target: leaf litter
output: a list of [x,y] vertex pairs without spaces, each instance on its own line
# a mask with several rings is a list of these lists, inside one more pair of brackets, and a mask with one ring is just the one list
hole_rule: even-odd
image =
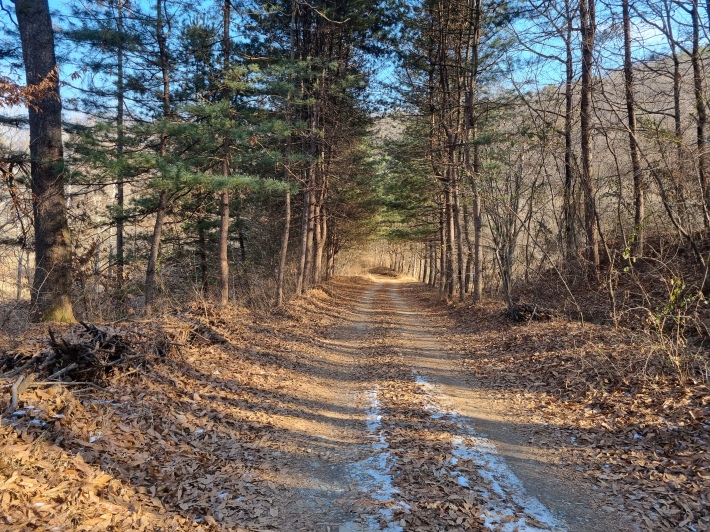
[[[489,481],[465,449],[475,444],[473,435],[462,434],[454,418],[430,400],[403,359],[384,316],[378,316],[363,346],[349,350],[357,366],[347,371],[340,369],[332,332],[349,325],[346,309],[371,285],[365,280],[341,279],[333,291],[339,299],[320,290],[271,315],[196,306],[184,315],[163,317],[160,321],[112,324],[110,333],[120,336],[140,362],[100,373],[102,389],[83,385],[32,383],[20,394],[18,408],[8,409],[17,374],[7,375],[40,353],[53,350],[46,331],[33,325],[3,356],[16,361],[0,380],[2,423],[0,427],[0,530],[338,530],[339,524],[354,523],[352,529],[483,530]],[[496,308],[468,309],[430,302],[429,310],[450,323],[456,333],[446,345],[460,356],[462,371],[471,376],[471,383],[495,391],[513,415],[524,415],[536,428],[536,442],[559,454],[562,464],[585,473],[608,499],[610,511],[628,513],[644,529],[710,529],[707,442],[710,401],[704,384],[682,387],[651,362],[638,366],[654,348],[648,341],[598,326],[581,327],[557,320],[520,326],[505,321]],[[358,422],[353,404],[327,408],[321,403],[346,383],[352,383],[365,407]],[[374,456],[379,480],[369,493],[355,477],[359,463]],[[82,328],[55,330],[55,344],[81,341]],[[310,464],[334,471],[316,479]],[[340,507],[336,521],[327,505]],[[416,287],[416,298],[432,297]],[[314,495],[303,504],[305,491]],[[344,488],[337,477],[353,485]]]

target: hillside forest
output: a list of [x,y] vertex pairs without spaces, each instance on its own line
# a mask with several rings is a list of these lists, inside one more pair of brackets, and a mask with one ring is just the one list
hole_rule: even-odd
[[[710,156],[709,93],[710,5],[693,0],[85,0],[1,0],[0,22],[0,407],[6,409],[0,429],[0,530],[157,530],[506,530],[510,522],[526,530],[710,530],[707,437],[710,415]],[[539,458],[571,472],[535,495],[552,513],[537,513],[523,496],[466,488],[489,477],[456,477],[452,467],[486,462],[473,447],[474,404],[490,412]],[[316,474],[297,464],[311,450],[323,497],[312,494]],[[298,489],[267,469],[306,479]],[[419,491],[419,471],[437,478]],[[531,482],[524,468],[514,471],[528,490]],[[60,481],[57,498],[41,495]],[[493,440],[499,429],[481,423]],[[554,506],[564,499],[574,511]]]

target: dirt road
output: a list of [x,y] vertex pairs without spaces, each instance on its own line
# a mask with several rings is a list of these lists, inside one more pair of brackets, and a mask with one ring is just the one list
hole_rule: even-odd
[[512,415],[510,399],[474,380],[451,336],[452,326],[439,303],[426,307],[420,287],[394,278],[338,279],[332,295],[316,290],[276,314],[258,315],[235,309],[196,307],[192,314],[136,325],[143,350],[180,346],[157,357],[147,370],[115,375],[105,390],[88,389],[71,393],[59,387],[26,391],[18,411],[2,415],[0,425],[0,503],[0,530],[132,530],[365,532],[379,530],[392,531],[585,531],[634,530],[612,503],[595,498],[593,488],[549,447],[541,448],[538,437],[548,431],[566,435],[565,427]]
[[462,371],[459,359],[447,349],[446,330],[436,316],[426,315],[399,280],[382,279],[360,293],[352,293],[342,302],[343,325],[327,331],[326,347],[311,389],[322,408],[317,414],[323,420],[308,437],[313,458],[284,463],[282,473],[300,480],[292,492],[293,500],[285,516],[307,529],[306,515],[318,517],[310,524],[322,530],[353,531],[376,530],[566,530],[575,531],[634,530],[632,526],[595,508],[592,488],[574,473],[559,466],[549,454],[535,446],[525,420],[511,420],[505,413],[505,405],[494,400]]

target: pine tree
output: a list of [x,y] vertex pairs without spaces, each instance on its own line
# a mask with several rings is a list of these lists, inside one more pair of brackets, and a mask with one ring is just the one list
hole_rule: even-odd
[[71,297],[72,281],[72,247],[67,218],[64,185],[64,164],[62,134],[62,106],[59,94],[59,72],[55,56],[54,35],[47,0],[15,0],[15,11],[20,31],[27,86],[47,85],[41,97],[35,100],[29,109],[31,171],[35,236],[35,254],[36,266],[32,294],[34,320],[74,322]]

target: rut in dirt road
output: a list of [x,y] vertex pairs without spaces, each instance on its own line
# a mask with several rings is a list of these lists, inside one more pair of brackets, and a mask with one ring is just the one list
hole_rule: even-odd
[[[610,524],[584,504],[584,492],[577,486],[566,485],[563,477],[543,485],[534,480],[527,486],[523,480],[531,480],[524,466],[512,468],[498,450],[498,442],[480,435],[475,422],[476,398],[462,378],[455,358],[446,352],[434,323],[425,323],[418,312],[412,310],[399,282],[381,282],[372,287],[355,306],[355,314],[360,317],[349,337],[359,345],[355,359],[363,375],[363,388],[357,399],[364,409],[370,444],[363,451],[370,456],[357,462],[351,471],[360,491],[368,494],[361,502],[359,518],[341,526],[339,530],[502,530],[591,531],[609,529]],[[539,462],[538,466],[544,474],[552,465]],[[548,500],[554,504],[554,513],[547,508]],[[536,464],[530,453],[526,461]]]

